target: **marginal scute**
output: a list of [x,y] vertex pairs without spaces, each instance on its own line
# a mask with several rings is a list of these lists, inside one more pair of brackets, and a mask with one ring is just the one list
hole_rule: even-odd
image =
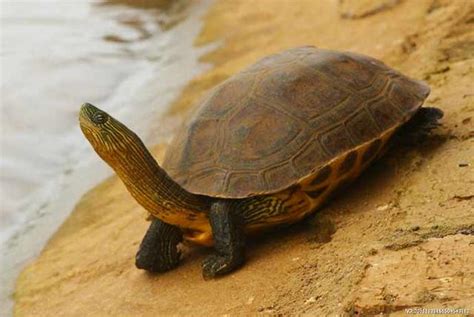
[[397,78],[393,80],[393,83],[390,90],[388,94],[388,98],[399,108],[403,111],[410,113],[417,109],[416,105],[421,103],[429,94],[429,88],[428,86],[417,81],[406,79]]
[[[231,77],[212,90],[200,103],[197,110],[171,144],[162,165],[172,178],[190,192],[214,197],[239,198],[275,193],[293,186],[332,161],[348,153],[363,143],[378,139],[385,132],[396,128],[408,120],[422,104],[429,93],[429,87],[424,83],[409,78],[372,58],[354,53],[333,51],[307,46],[288,50],[264,58],[240,73]],[[370,155],[368,151],[362,155],[362,161]]]
[[365,164],[374,158],[377,153],[380,149],[382,145],[382,141],[379,139],[377,139],[373,141],[364,153],[362,157],[362,164]]
[[332,169],[330,165],[327,165],[321,169],[317,172],[317,176],[310,182],[309,186],[312,187],[319,185],[326,181],[329,177],[331,175]]
[[357,161],[357,153],[354,149],[353,151],[349,152],[344,159],[339,168],[338,174],[341,175],[343,175],[349,172],[355,165]]

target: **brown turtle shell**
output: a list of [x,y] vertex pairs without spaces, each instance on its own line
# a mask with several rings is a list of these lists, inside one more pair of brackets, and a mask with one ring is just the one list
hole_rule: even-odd
[[384,132],[406,122],[419,108],[430,92],[429,87],[423,82],[411,79],[375,59],[363,55],[347,52],[340,52],[310,47],[302,47],[287,50],[264,58],[243,71],[231,77],[216,87],[201,101],[198,109],[176,137],[168,149],[163,166],[172,178],[190,192],[215,197],[240,198],[277,192],[287,188],[313,173],[331,160],[365,142],[376,139]]

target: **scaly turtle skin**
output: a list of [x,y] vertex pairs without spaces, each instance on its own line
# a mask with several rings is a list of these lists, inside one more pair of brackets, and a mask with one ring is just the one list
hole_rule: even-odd
[[183,239],[205,245],[214,245],[215,252],[203,261],[203,276],[208,278],[230,272],[244,262],[244,236],[278,225],[296,222],[314,211],[335,191],[354,179],[374,160],[384,153],[387,143],[398,129],[414,116],[418,116],[421,122],[437,121],[443,113],[435,108],[420,108],[431,90],[425,83],[411,79],[388,67],[381,62],[363,55],[319,49],[312,47],[302,47],[285,51],[265,58],[217,86],[203,100],[197,110],[169,147],[162,168],[158,165],[139,138],[124,125],[106,113],[89,104],[83,105],[80,114],[81,129],[96,151],[116,172],[132,195],[154,218],[137,254],[136,266],[157,273],[177,267],[180,255],[176,246]]

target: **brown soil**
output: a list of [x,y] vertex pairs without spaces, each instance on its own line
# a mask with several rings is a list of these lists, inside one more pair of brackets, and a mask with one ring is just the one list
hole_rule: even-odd
[[[147,227],[144,211],[134,202],[118,179],[113,177],[86,194],[68,219],[35,261],[24,270],[18,281],[15,296],[15,314],[19,316],[128,316],[191,315],[196,316],[273,314],[320,316],[324,315],[389,313],[403,316],[405,308],[467,308],[474,314],[474,102],[474,4],[471,0],[363,1],[226,1],[215,3],[208,13],[198,45],[217,40],[224,42],[221,47],[205,56],[204,60],[215,65],[213,69],[192,81],[173,106],[170,115],[183,115],[204,91],[262,56],[286,48],[307,44],[369,54],[414,77],[426,80],[433,89],[427,103],[445,110],[444,126],[422,145],[414,147],[396,147],[370,169],[351,187],[311,219],[286,230],[274,231],[250,242],[247,263],[242,269],[224,278],[207,282],[201,278],[200,262],[209,251],[201,248],[190,248],[179,268],[162,275],[150,275],[134,268],[134,258],[137,247]],[[154,152],[160,158],[165,147],[157,146]]]

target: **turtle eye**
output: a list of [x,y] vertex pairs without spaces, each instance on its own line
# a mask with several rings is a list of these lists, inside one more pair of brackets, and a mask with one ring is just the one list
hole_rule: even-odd
[[92,121],[97,124],[102,124],[106,122],[108,118],[107,114],[103,113],[105,112],[98,112],[94,113],[93,118],[92,116]]

